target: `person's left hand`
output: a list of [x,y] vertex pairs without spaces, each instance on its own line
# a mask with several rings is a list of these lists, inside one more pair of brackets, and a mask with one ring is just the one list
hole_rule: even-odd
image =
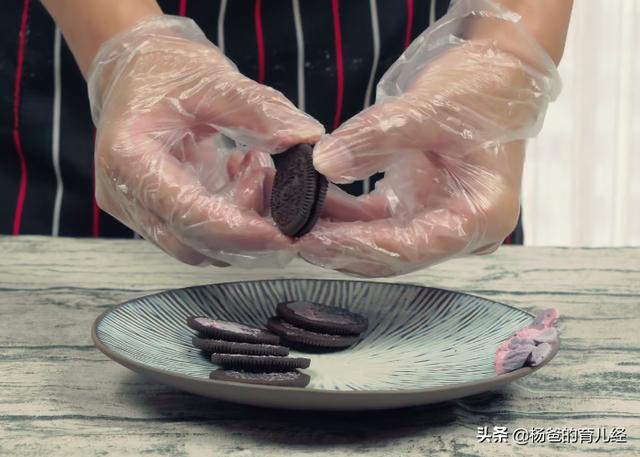
[[[458,40],[445,50],[433,51],[435,45],[427,40],[415,44],[385,76],[379,87],[380,102],[352,118],[317,144],[314,150],[314,166],[335,183],[343,183],[366,178],[379,171],[386,172],[373,194],[363,198],[368,202],[377,197],[369,212],[372,220],[334,217],[322,219],[298,245],[302,257],[315,264],[367,276],[384,276],[405,273],[461,255],[489,253],[496,249],[515,227],[518,217],[525,144],[523,139],[535,135],[540,127],[548,101],[554,98],[558,89],[557,71],[551,59],[538,48],[531,49],[528,63],[486,40]],[[327,202],[327,214],[335,213],[332,202]]]

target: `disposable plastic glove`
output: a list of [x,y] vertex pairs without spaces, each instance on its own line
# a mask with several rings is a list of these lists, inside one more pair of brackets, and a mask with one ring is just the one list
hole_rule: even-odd
[[[515,227],[519,213],[520,188],[526,138],[536,135],[541,126],[547,105],[559,93],[560,83],[555,64],[518,23],[519,18],[488,0],[459,0],[443,18],[416,40],[383,77],[378,87],[376,104],[352,118],[330,135],[325,136],[314,148],[314,166],[332,181],[340,183],[366,178],[379,171],[385,171],[385,176],[368,199],[378,196],[378,208],[369,212],[378,214],[369,221],[325,218],[299,244],[301,255],[313,263],[365,276],[384,276],[405,273],[458,256],[493,252]],[[473,31],[493,24],[510,27],[511,50],[518,49],[518,57],[489,39],[476,38]]]
[[550,308],[539,313],[533,322],[511,336],[498,346],[496,351],[495,362],[495,370],[497,374],[503,374],[527,366],[535,367],[547,359],[553,350],[560,345],[559,332],[556,326],[559,315],[558,309]]
[[282,235],[268,217],[270,185],[274,174],[273,162],[267,152],[278,152],[298,143],[315,143],[323,132],[321,125],[295,107],[280,93],[244,77],[204,35],[192,20],[170,16],[158,16],[143,20],[132,29],[108,41],[101,47],[90,69],[88,80],[92,114],[97,130],[95,154],[96,198],[100,207],[179,260],[192,264],[231,264],[249,266],[286,263],[295,254],[291,240]]

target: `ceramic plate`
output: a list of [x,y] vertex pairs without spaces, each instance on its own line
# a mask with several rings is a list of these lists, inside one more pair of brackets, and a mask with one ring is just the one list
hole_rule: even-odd
[[[498,377],[493,369],[496,347],[514,332],[531,322],[534,315],[501,303],[457,292],[411,285],[356,281],[289,279],[215,284],[168,291],[128,301],[101,315],[94,324],[92,334],[97,347],[116,362],[158,381],[195,394],[246,404],[294,409],[337,410],[379,409],[421,405],[449,400],[490,390],[538,370],[526,367]],[[306,355],[311,358],[311,367],[304,371],[311,376],[311,383],[304,389],[251,385],[209,380],[209,373],[216,367],[191,345],[191,337],[196,333],[185,325],[187,315],[198,314],[264,327],[267,318],[275,314],[276,304],[282,301],[302,299],[349,308],[368,317],[369,327],[358,344],[340,352]],[[299,356],[300,352],[292,351],[291,356]],[[555,356],[556,349],[545,363]]]

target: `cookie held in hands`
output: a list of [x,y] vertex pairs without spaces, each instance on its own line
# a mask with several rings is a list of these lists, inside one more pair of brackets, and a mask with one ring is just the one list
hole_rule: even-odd
[[320,215],[326,194],[328,185],[326,178],[315,170],[313,164],[312,145],[302,144],[293,147],[284,152],[273,157],[276,168],[276,172],[271,197],[271,214],[279,230],[285,235],[293,237],[300,237],[311,231]]

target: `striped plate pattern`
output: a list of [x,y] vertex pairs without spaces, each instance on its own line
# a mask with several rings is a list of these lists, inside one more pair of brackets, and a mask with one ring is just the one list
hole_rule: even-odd
[[[110,350],[124,358],[141,364],[199,379],[208,379],[209,373],[216,367],[191,346],[193,331],[184,324],[188,315],[197,314],[264,327],[267,318],[274,315],[277,303],[287,300],[308,300],[347,308],[367,316],[370,326],[359,343],[346,350],[333,353],[307,355],[311,360],[311,367],[304,371],[312,376],[309,388],[333,391],[396,391],[450,386],[465,382],[494,378],[494,357],[497,346],[509,336],[533,320],[533,315],[503,304],[456,292],[410,285],[355,281],[338,281],[303,279],[290,279],[216,284],[169,291],[124,303],[106,314],[96,325],[96,337]],[[292,350],[293,357],[302,354]]]

